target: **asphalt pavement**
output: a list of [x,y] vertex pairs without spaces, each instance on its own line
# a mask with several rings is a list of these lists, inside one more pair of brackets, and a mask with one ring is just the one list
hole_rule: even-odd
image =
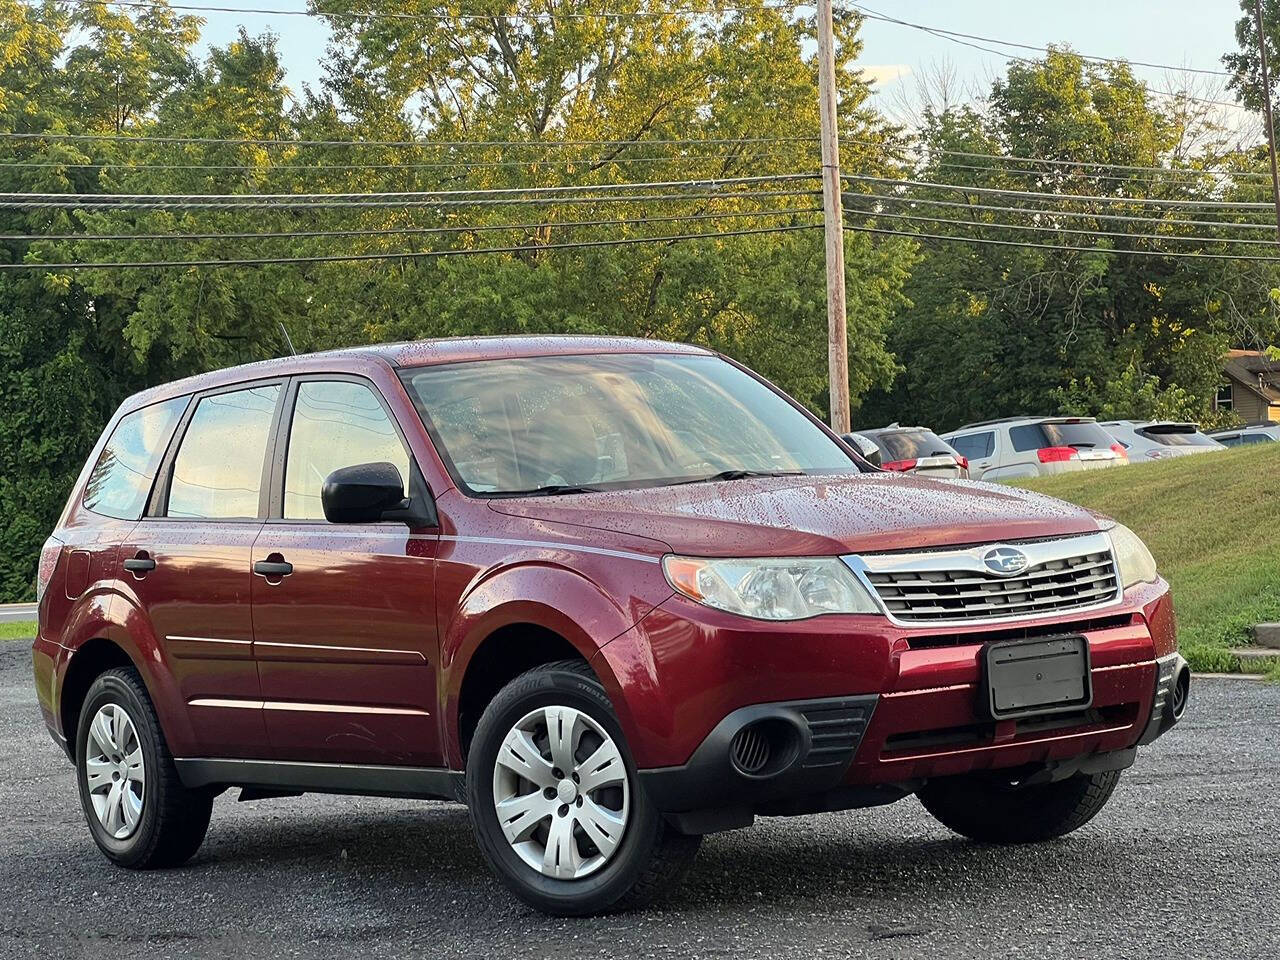
[[1203,680],[1195,685],[1188,719],[1141,755],[1097,820],[1068,838],[1034,848],[994,848],[963,841],[932,821],[913,798],[887,808],[806,818],[759,820],[754,828],[709,837],[685,883],[650,910],[600,919],[555,921],[514,902],[490,875],[471,837],[465,809],[453,804],[315,796],[239,804],[230,792],[217,799],[208,839],[193,861],[181,869],[137,874],[110,866],[93,848],[75,796],[72,769],[42,727],[31,684],[27,643],[0,645],[0,804],[0,957],[321,958],[351,957],[586,958],[884,957],[889,958],[1269,958],[1280,953],[1280,686],[1234,680]]

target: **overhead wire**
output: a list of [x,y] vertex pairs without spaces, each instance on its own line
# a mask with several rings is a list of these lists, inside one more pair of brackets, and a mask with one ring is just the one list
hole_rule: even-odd
[[697,214],[641,217],[636,218],[565,221],[544,220],[539,222],[464,224],[428,227],[358,228],[335,230],[179,233],[58,234],[14,234],[0,235],[0,242],[68,241],[113,242],[138,241],[175,241],[184,242],[226,239],[231,240],[295,238],[299,239],[345,237],[419,235],[443,235],[461,233],[613,226],[626,228],[656,223],[692,222],[727,219],[762,218],[823,212],[821,207],[805,207],[744,211],[722,211]]
[[646,237],[536,244],[526,244],[484,248],[469,248],[423,251],[396,251],[354,254],[318,255],[291,257],[257,257],[253,258],[61,263],[46,264],[37,262],[0,263],[0,270],[42,270],[48,272],[78,270],[227,267],[237,267],[391,260],[415,260],[512,253],[526,253],[599,247],[615,247],[678,242],[687,240],[716,239],[823,229],[821,223]]

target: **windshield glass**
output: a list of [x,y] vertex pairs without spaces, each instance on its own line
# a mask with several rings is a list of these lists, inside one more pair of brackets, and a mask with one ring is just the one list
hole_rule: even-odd
[[898,432],[868,433],[867,436],[881,448],[883,461],[896,461],[925,458],[933,456],[950,456],[955,452],[943,441],[928,429]]
[[788,401],[739,368],[717,357],[622,354],[542,357],[468,362],[407,370],[401,375],[458,481],[475,494],[504,495],[532,492],[572,492],[558,488],[614,489],[703,480],[724,472],[777,473],[857,473],[857,467],[839,445]]

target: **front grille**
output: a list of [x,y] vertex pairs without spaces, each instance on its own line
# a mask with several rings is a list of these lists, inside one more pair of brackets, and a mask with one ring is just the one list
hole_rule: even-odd
[[1095,605],[1116,597],[1118,584],[1111,552],[1106,549],[1043,561],[1010,578],[962,568],[907,571],[867,571],[866,577],[891,615],[901,622],[958,621],[1009,618],[1064,611]]
[[986,644],[990,642],[1057,637],[1070,634],[1086,634],[1129,626],[1141,621],[1133,612],[1106,617],[1097,617],[1044,624],[1000,629],[970,629],[966,632],[927,633],[923,634],[914,633],[904,634],[908,647],[913,650]]

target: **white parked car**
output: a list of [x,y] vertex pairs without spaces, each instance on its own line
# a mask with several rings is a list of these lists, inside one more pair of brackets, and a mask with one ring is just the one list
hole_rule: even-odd
[[1187,422],[1121,420],[1100,423],[1125,449],[1130,461],[1137,462],[1225,450],[1222,444],[1200,432],[1198,424]]
[[1016,417],[970,424],[941,436],[947,443],[968,460],[970,478],[976,480],[1005,480],[1128,464],[1128,457],[1123,447],[1092,418],[1068,417]]

